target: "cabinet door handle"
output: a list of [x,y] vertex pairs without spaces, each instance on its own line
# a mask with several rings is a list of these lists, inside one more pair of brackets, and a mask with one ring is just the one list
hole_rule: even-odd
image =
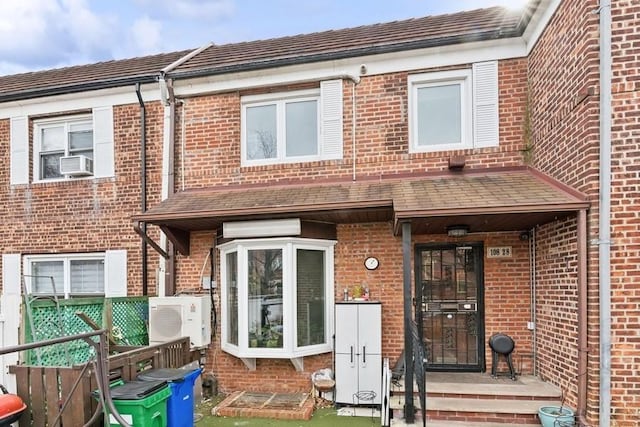
[[353,364],[354,362],[354,349],[352,345],[350,348],[350,363]]
[[363,346],[362,354],[363,358],[363,364],[366,364],[366,346]]

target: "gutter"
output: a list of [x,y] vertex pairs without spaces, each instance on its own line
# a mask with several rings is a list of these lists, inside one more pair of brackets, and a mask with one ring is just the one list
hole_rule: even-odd
[[599,427],[606,427],[610,426],[611,408],[611,292],[611,269],[610,265],[611,235],[610,225],[611,219],[611,74],[612,61],[611,56],[611,35],[612,29],[611,0],[600,0],[598,12],[600,16],[599,28],[600,32],[599,72],[600,80],[600,118],[600,139],[599,216],[599,238],[597,242],[599,251],[599,283],[600,339]]
[[157,74],[155,71],[154,74],[111,79],[107,80],[101,80],[72,85],[44,88],[27,91],[11,92],[6,94],[0,95],[0,103],[22,100],[32,99],[50,96],[71,94],[97,90],[128,86],[134,84],[145,84],[157,82]]

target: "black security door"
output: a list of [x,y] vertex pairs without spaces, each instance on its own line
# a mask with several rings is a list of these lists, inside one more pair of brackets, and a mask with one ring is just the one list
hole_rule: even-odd
[[439,245],[417,246],[416,251],[416,317],[420,334],[425,346],[428,370],[452,370],[479,371],[484,370],[484,347],[483,342],[484,330],[482,250],[482,244],[452,245]]

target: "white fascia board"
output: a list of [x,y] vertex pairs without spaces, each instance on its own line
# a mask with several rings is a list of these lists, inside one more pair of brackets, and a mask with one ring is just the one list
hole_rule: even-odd
[[526,53],[528,56],[535,46],[538,40],[555,13],[562,1],[563,0],[542,0],[535,14],[533,15],[522,36],[526,44]]
[[[88,109],[100,106],[138,104],[138,99],[135,92],[135,86],[129,84],[128,86],[98,90],[21,100],[0,103],[0,119],[21,116],[43,115],[82,109]],[[156,101],[160,99],[158,86],[157,82],[141,85],[141,95],[145,102]]]
[[479,62],[522,57],[526,55],[526,44],[522,38],[512,38],[453,45],[376,55],[361,56],[352,58],[272,68],[271,69],[216,75],[191,79],[178,79],[174,81],[175,96],[184,97],[210,93],[218,93],[258,87],[265,87],[297,82],[316,81],[342,77],[359,76],[362,63],[367,65],[367,76],[397,72],[428,69],[456,65],[463,65]]

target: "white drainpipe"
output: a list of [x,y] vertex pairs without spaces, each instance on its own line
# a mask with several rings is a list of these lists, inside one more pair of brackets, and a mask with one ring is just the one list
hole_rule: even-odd
[[600,330],[600,394],[599,427],[610,427],[611,403],[611,279],[610,263],[611,233],[610,226],[611,204],[611,77],[611,0],[601,0],[599,9],[600,19],[600,73],[600,178],[599,187],[600,191],[599,206],[599,286]]

